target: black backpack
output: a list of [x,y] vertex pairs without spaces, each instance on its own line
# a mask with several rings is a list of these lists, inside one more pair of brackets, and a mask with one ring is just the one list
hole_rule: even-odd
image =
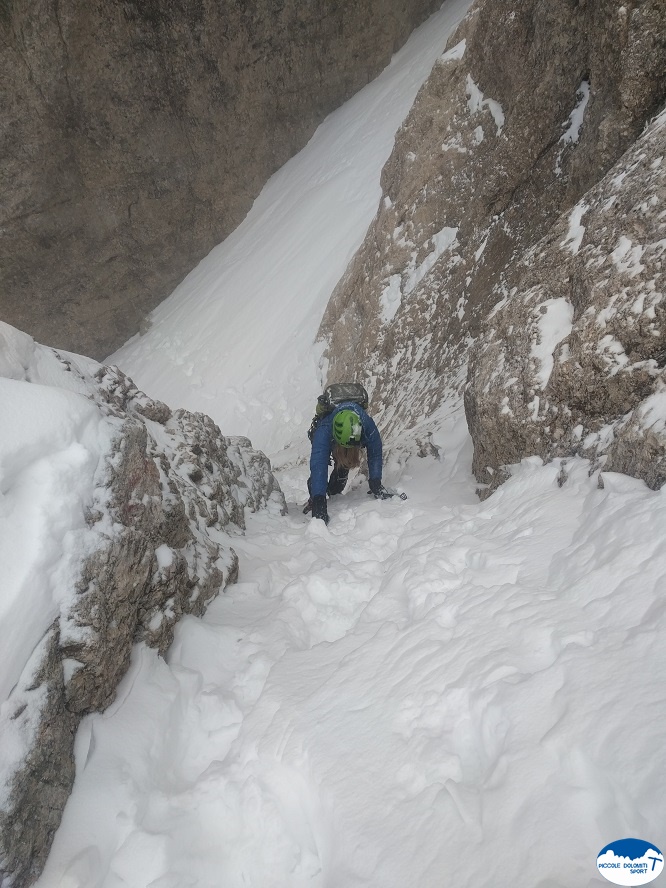
[[368,392],[360,383],[351,382],[347,383],[331,383],[318,398],[314,417],[307,436],[311,442],[315,430],[320,420],[327,415],[338,405],[345,402],[353,402],[361,406],[363,410],[367,410],[369,402]]
[[353,382],[347,383],[334,383],[327,386],[322,395],[318,397],[316,412],[319,416],[327,415],[339,404],[350,401],[358,404],[365,410],[367,410],[369,402],[368,394],[365,388],[359,383]]

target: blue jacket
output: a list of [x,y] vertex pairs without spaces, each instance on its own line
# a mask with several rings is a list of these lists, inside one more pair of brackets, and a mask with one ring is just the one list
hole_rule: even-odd
[[369,480],[377,479],[381,481],[382,473],[382,443],[380,434],[374,421],[359,405],[353,402],[345,402],[338,405],[332,412],[321,419],[317,426],[312,439],[312,446],[310,462],[310,486],[311,496],[325,495],[328,481],[329,460],[335,443],[332,434],[333,419],[340,410],[347,409],[353,410],[360,418],[362,429],[361,446],[367,448],[367,455],[369,475]]

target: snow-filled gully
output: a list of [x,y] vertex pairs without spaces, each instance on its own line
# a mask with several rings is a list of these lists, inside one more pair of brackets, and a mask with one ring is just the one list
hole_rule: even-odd
[[605,474],[602,488],[583,460],[563,466],[527,459],[489,500],[479,503],[470,474],[471,447],[458,404],[450,421],[430,417],[441,457],[385,465],[385,481],[408,491],[408,501],[375,502],[360,481],[330,503],[330,527],[301,514],[307,474],[305,433],[325,373],[314,338],[331,292],[366,233],[381,195],[380,172],[415,95],[470,2],[451,0],[409,40],[380,77],[324,122],[306,148],[271,179],[241,226],[198,267],[151,317],[152,327],[112,357],[150,396],[210,414],[225,433],[246,434],[272,457],[291,508],[288,516],[261,513],[249,519],[247,536],[233,540],[241,561],[240,582],[213,603],[204,619],[183,619],[166,661],[140,645],[111,709],[84,720],[77,738],[77,781],[38,888],[582,888],[604,885],[595,865],[600,848],[626,835],[666,844],[666,724],[663,719],[666,660],[663,650],[666,572],[666,495],[623,475]]
[[654,524],[666,511],[666,500],[635,480],[612,474],[601,490],[583,462],[570,463],[565,484],[559,466],[526,461],[513,479],[483,504],[451,480],[452,466],[429,459],[408,467],[409,501],[375,502],[361,484],[331,504],[331,526],[306,518],[293,503],[288,516],[257,514],[236,547],[241,557],[241,581],[213,604],[204,620],[183,620],[166,663],[141,646],[113,708],[86,721],[79,735],[77,784],[40,887],[133,888],[328,886],[562,886],[601,884],[593,866],[597,851],[611,839],[663,824],[665,726],[648,719],[653,704],[663,701],[666,671],[657,636],[666,609],[660,596],[666,565]]

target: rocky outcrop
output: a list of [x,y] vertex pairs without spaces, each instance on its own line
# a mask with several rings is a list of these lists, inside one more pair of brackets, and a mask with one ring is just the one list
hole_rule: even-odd
[[[91,500],[86,503],[85,527],[76,542],[79,565],[73,558],[67,571],[52,570],[62,603],[60,615],[48,628],[0,713],[3,759],[0,769],[0,884],[15,886],[30,885],[43,866],[74,778],[72,751],[76,727],[83,714],[104,709],[114,700],[117,685],[127,669],[133,644],[141,640],[163,652],[171,644],[175,624],[185,614],[201,615],[223,586],[236,580],[238,565],[232,545],[233,535],[242,532],[245,512],[267,507],[283,511],[286,504],[265,456],[253,450],[248,439],[224,437],[209,417],[172,409],[143,395],[120,370],[37,346],[29,338],[3,325],[2,330],[19,348],[8,347],[10,374],[27,385],[59,385],[92,401],[101,415],[109,439],[94,475]],[[63,588],[68,576],[72,576],[72,589]]]
[[75,778],[73,751],[75,735],[80,718],[65,705],[63,659],[59,647],[58,625],[54,625],[35,651],[11,697],[0,710],[0,734],[3,739],[2,785],[0,793],[0,885],[4,888],[13,888],[31,885],[41,872],[57,829]]
[[147,0],[29,0],[0,2],[0,94],[4,124],[0,136],[0,311],[2,319],[58,347],[104,358],[136,332],[144,318],[206,253],[238,225],[268,177],[304,145],[322,118],[376,75],[414,27],[439,6],[442,0],[364,0],[358,4],[329,0],[315,4],[272,0],[251,4],[230,0],[213,4]]
[[[509,269],[555,227],[622,157],[666,99],[666,45],[662,1],[624,3],[521,0],[502,2],[476,2],[434,67],[396,139],[395,148],[382,173],[383,197],[364,243],[334,293],[319,331],[325,343],[328,380],[359,378],[371,389],[372,407],[388,435],[414,427],[425,441],[432,415],[451,392],[460,395],[466,383],[469,347],[485,328],[484,321],[503,297]],[[492,446],[477,435],[490,402],[471,408],[470,423],[478,451],[475,463],[481,481],[489,478],[480,468]],[[488,351],[474,359],[469,384],[476,397],[484,384],[479,373],[491,374],[496,357]],[[509,324],[502,330],[506,336],[520,338],[520,331]],[[511,449],[512,458],[532,451],[528,445]],[[649,239],[628,234],[633,243],[647,244]]]
[[625,472],[645,480],[650,487],[659,488],[666,480],[666,316],[665,291],[666,221],[664,214],[666,187],[666,115],[664,111],[597,186],[555,224],[548,235],[507,271],[493,294],[499,300],[472,349],[465,401],[468,420],[475,446],[473,467],[477,478],[494,488],[505,475],[504,467],[531,453],[547,458],[580,454],[592,459],[592,466]]

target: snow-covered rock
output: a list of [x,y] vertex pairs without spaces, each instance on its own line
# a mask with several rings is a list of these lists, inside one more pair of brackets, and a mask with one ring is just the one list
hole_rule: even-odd
[[640,477],[653,489],[666,481],[666,336],[664,290],[666,163],[666,113],[662,113],[628,152],[573,209],[563,214],[546,237],[508,270],[493,292],[497,303],[471,353],[468,387],[465,398],[468,421],[475,445],[474,470],[477,478],[494,486],[506,475],[501,468],[533,453],[548,458],[581,453],[607,469]]
[[41,870],[73,781],[72,747],[77,723],[83,714],[106,708],[114,699],[116,686],[128,668],[132,645],[140,639],[164,653],[171,642],[175,623],[185,614],[201,615],[218,592],[237,577],[237,558],[231,542],[244,529],[244,509],[285,509],[285,502],[267,459],[244,438],[226,438],[207,415],[172,409],[147,397],[118,369],[37,345],[29,336],[0,323],[0,403],[3,428],[13,431],[0,442],[0,549],[3,567],[3,586],[0,601],[0,647],[3,652],[3,673],[0,683],[0,876],[13,886],[27,884]]
[[[422,436],[435,427],[431,418],[450,392],[460,393],[465,383],[469,348],[503,294],[501,284],[503,273],[548,234],[563,213],[571,213],[637,139],[666,96],[666,54],[663,43],[663,6],[653,0],[631,7],[606,0],[593,4],[557,2],[477,3],[448,42],[397,135],[394,150],[382,173],[383,193],[376,216],[361,247],[333,295],[320,328],[329,381],[358,377],[370,389],[372,407],[388,435],[403,435],[405,429],[417,428]],[[548,312],[549,326],[566,324],[567,308],[559,301]],[[616,241],[618,263],[632,262],[632,250],[643,238],[628,234],[633,243],[625,251]],[[561,251],[560,262],[565,263],[580,233],[573,223],[567,248]]]

